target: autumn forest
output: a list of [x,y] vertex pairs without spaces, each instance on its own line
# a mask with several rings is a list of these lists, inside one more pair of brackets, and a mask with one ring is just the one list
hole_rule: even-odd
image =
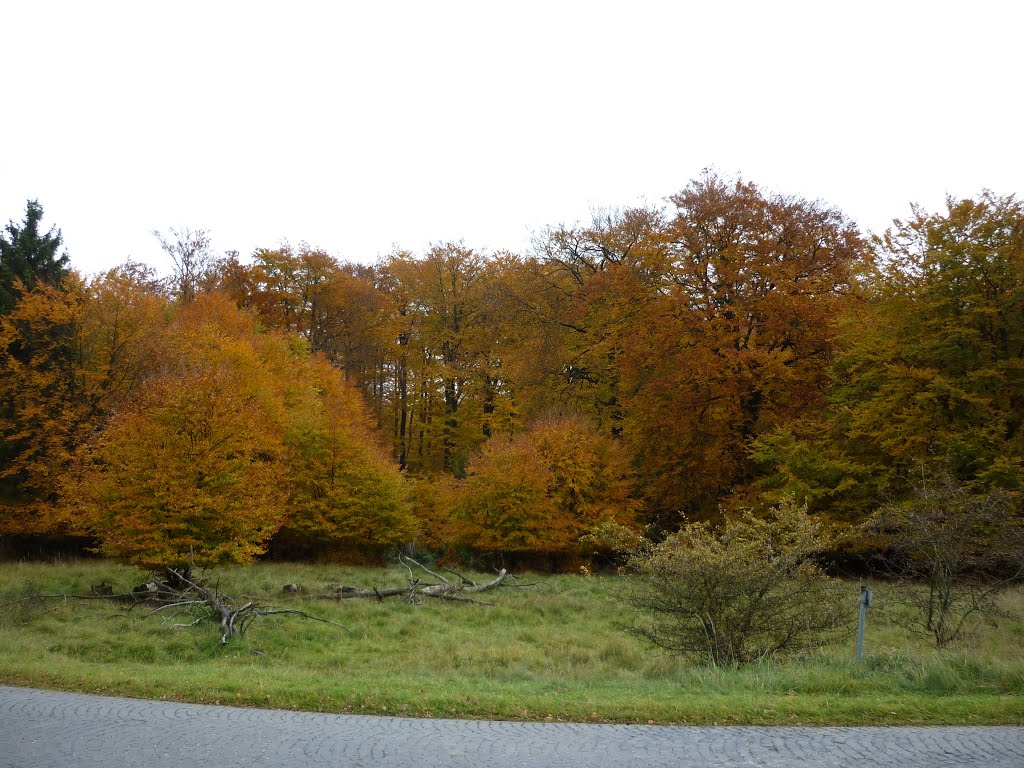
[[[160,237],[176,268],[166,277],[134,262],[90,278],[78,274],[36,201],[0,234],[0,533],[11,547],[58,542],[142,566],[243,564],[260,557],[367,560],[404,545],[455,558],[515,561],[559,570],[601,559],[607,525],[663,536],[689,521],[729,519],[794,497],[835,531],[853,530],[883,504],[899,504],[920,492],[920,478],[941,475],[968,494],[1006,493],[1020,515],[1024,471],[1024,203],[986,191],[935,212],[912,208],[884,234],[871,237],[826,203],[768,193],[753,183],[706,172],[660,206],[601,214],[590,225],[540,231],[529,254],[481,253],[462,243],[439,243],[420,255],[398,251],[372,265],[344,262],[305,244],[218,255],[203,231],[171,230]],[[848,551],[867,552],[872,541],[845,541]]]

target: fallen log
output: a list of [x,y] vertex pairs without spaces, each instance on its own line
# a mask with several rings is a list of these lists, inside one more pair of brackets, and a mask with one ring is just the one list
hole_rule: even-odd
[[[408,575],[406,586],[383,589],[374,588],[361,590],[348,586],[340,586],[332,591],[316,595],[320,599],[341,600],[354,599],[380,599],[403,596],[411,602],[420,602],[422,598],[467,602],[485,605],[493,605],[465,596],[491,590],[501,586],[514,577],[502,568],[493,580],[478,583],[450,569],[442,569],[459,577],[459,582],[454,582],[412,558],[399,553],[399,563],[406,568]],[[413,566],[435,580],[426,582],[414,574]]]

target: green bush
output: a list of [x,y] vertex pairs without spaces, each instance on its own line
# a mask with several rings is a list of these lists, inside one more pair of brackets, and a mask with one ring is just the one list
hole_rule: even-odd
[[852,608],[842,605],[834,583],[811,560],[812,555],[827,548],[830,542],[807,512],[790,497],[760,519],[749,512],[716,530],[705,523],[689,524],[659,545],[643,544],[632,552],[628,562],[640,575],[628,598],[644,617],[631,628],[636,634],[668,650],[720,663],[733,664],[749,662],[778,652],[802,649],[822,644],[843,627]]

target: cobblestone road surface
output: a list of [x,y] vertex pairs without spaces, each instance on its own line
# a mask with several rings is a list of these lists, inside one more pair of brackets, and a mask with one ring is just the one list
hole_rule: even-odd
[[1024,767],[1024,728],[1002,727],[854,728],[688,727],[558,724],[413,719],[321,714],[194,705],[50,692],[0,686],[0,766],[22,768],[125,766],[229,768],[259,766],[305,766],[429,768],[542,766],[546,767],[761,766],[899,766],[903,768],[954,766]]

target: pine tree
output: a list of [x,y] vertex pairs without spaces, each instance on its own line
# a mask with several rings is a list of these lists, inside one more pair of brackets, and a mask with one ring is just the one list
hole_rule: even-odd
[[40,282],[59,288],[69,271],[69,258],[66,253],[57,254],[63,242],[61,231],[52,228],[44,234],[39,230],[44,208],[36,200],[29,200],[26,205],[25,219],[21,226],[11,220],[0,235],[0,314],[10,314],[19,298],[18,280],[28,290],[32,290]]

